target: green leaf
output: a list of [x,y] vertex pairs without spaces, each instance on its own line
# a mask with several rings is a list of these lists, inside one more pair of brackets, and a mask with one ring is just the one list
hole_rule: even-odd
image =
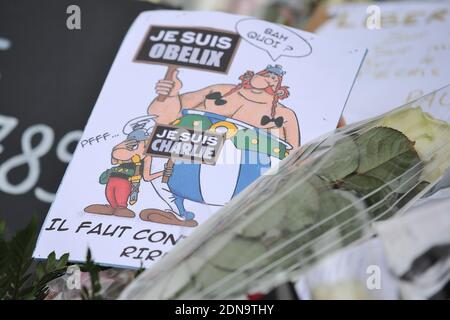
[[385,211],[388,210],[393,211],[397,208],[393,207],[397,198],[397,193],[393,192],[392,188],[379,179],[368,175],[353,175],[344,179],[342,185],[343,189],[355,191],[361,198],[365,197],[364,201],[369,208],[369,212],[372,218],[377,218],[381,213],[385,213],[386,217],[391,215]]
[[[54,255],[50,255],[49,263],[42,261],[37,263],[31,258],[37,236],[37,220],[33,217],[28,226],[14,235],[10,241],[0,239],[0,299],[42,299],[45,295],[47,291],[46,284],[63,273],[65,269],[65,263],[56,263],[56,259]],[[58,268],[54,267],[58,264]]]
[[210,259],[210,263],[215,266],[221,268],[225,270],[233,271],[243,266],[249,262],[263,254],[266,250],[265,246],[258,241],[251,240],[240,237],[235,237],[232,242],[227,243],[225,247],[214,256]]
[[64,254],[58,261],[56,258],[56,252],[51,252],[45,261],[40,261],[37,263],[35,277],[33,284],[34,285],[33,292],[36,297],[44,297],[47,290],[48,292],[47,283],[58,277],[62,276],[66,272],[67,266],[68,254]]
[[318,215],[320,221],[328,219],[320,228],[323,234],[334,228],[338,229],[342,237],[351,231],[355,231],[352,236],[340,243],[343,245],[359,238],[363,231],[361,227],[368,219],[367,214],[361,213],[365,208],[364,204],[357,201],[360,199],[350,192],[342,190],[332,190],[321,193],[320,198],[320,211]]
[[7,245],[8,250],[7,255],[7,262],[8,266],[6,271],[5,284],[8,288],[5,293],[7,299],[21,299],[20,293],[21,287],[25,284],[29,277],[28,277],[27,272],[33,262],[31,257],[37,235],[37,220],[34,216],[28,226],[24,229],[16,233]]
[[90,279],[91,288],[89,289],[83,286],[81,294],[83,299],[88,300],[100,300],[104,298],[100,295],[101,289],[100,276],[99,274],[101,270],[100,266],[96,265],[92,258],[92,254],[90,249],[88,249],[86,257],[86,262],[79,267],[84,271],[89,273]]
[[413,188],[412,188],[407,192],[401,195],[401,199],[399,200],[398,207],[402,207],[408,203],[421,192],[429,185],[429,182],[423,181],[421,181],[420,183]]
[[56,253],[53,251],[48,255],[47,260],[47,265],[50,267],[54,267],[56,264]]
[[323,156],[325,160],[320,167],[317,173],[320,176],[330,181],[337,181],[356,171],[359,163],[359,151],[357,146],[351,137],[345,137],[341,139],[327,152]]
[[62,255],[57,263],[57,268],[59,269],[68,267],[67,266],[67,265],[69,258],[69,253],[67,253]]
[[[422,170],[420,158],[414,148],[414,144],[403,134],[395,129],[383,127],[375,127],[360,135],[356,140],[360,154],[360,161],[357,171],[358,175],[364,175],[374,177],[385,183],[390,183],[390,187],[394,189],[400,187],[406,190],[417,183],[420,177],[418,173]],[[410,168],[416,168],[407,173]]]
[[264,209],[265,212],[260,215],[250,224],[243,229],[241,235],[250,238],[259,237],[275,229],[281,229],[291,231],[298,231],[312,224],[315,220],[314,212],[318,210],[319,206],[319,198],[317,188],[321,186],[325,186],[326,182],[315,176],[311,176],[308,180],[301,183],[296,184],[294,188],[282,198],[272,206]]
[[244,237],[251,238],[260,237],[265,233],[273,228],[277,227],[283,218],[283,216],[281,212],[266,211],[254,221],[253,221],[247,226],[242,230],[241,235]]
[[317,179],[313,177],[311,179],[300,184],[291,192],[286,195],[281,201],[277,203],[276,208],[272,209],[273,213],[282,215],[283,219],[281,222],[281,227],[285,230],[292,232],[299,232],[314,223],[317,219],[315,213],[319,208],[319,194],[317,190],[310,181]]
[[222,270],[215,266],[209,263],[205,263],[199,270],[196,274],[194,279],[196,283],[200,285],[202,288],[206,288],[230,274],[230,272],[228,271]]

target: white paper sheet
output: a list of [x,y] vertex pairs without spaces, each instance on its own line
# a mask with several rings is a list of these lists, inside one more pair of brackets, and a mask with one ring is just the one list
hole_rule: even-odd
[[[317,31],[321,33],[331,32],[341,30],[374,29],[381,26],[381,29],[387,29],[417,27],[440,26],[443,28],[450,22],[450,1],[404,1],[382,2],[346,3],[332,5],[327,8],[327,14],[331,17]],[[376,21],[381,23],[377,26]]]
[[[276,166],[286,153],[313,138],[334,129],[355,79],[366,50],[344,46],[338,41],[323,40],[315,35],[250,18],[220,13],[202,12],[160,11],[142,13],[134,22],[122,44],[102,90],[40,234],[34,256],[45,259],[52,250],[59,255],[69,252],[71,261],[84,261],[88,246],[92,251],[95,261],[101,264],[132,267],[149,266],[197,228],[192,225],[202,223],[229,201],[231,197],[270,167]],[[160,175],[169,159],[142,154],[140,136],[144,130],[150,137],[157,125],[152,121],[166,125],[202,125],[211,121],[205,129],[209,133],[216,126],[216,133],[227,131],[224,143],[215,165],[201,164],[182,165],[176,160],[168,183],[163,183]],[[193,62],[189,67],[178,66],[178,82],[173,73],[169,80],[159,82],[166,75],[167,65],[141,62],[146,59],[158,57],[158,51],[150,52],[157,43],[160,35],[154,27],[162,27],[169,36],[159,47],[167,49],[169,44],[180,43],[181,39],[187,43],[202,29],[204,44],[198,52],[211,54],[205,50],[233,50],[228,68],[218,64],[226,71],[207,71],[194,65],[203,58],[192,57],[194,50],[186,49],[183,55],[175,52],[174,59]],[[158,175],[149,181],[140,180],[137,202],[130,206],[130,182],[122,175],[136,169],[129,160],[134,153],[138,155],[145,173]],[[240,40],[235,48],[227,48],[230,39],[205,41],[207,32],[238,33]],[[99,176],[104,170],[123,170],[106,176],[107,185],[99,183]],[[249,163],[243,160],[243,154],[258,155],[260,161]],[[164,102],[158,101],[156,90],[170,94]],[[247,135],[247,142],[233,140],[241,134]],[[146,209],[154,209],[155,215],[144,213],[145,222],[141,213]],[[129,210],[135,212],[135,217],[123,217]],[[170,224],[159,223],[167,217],[171,216]],[[164,89],[176,82],[176,88]],[[172,33],[174,27],[184,31]],[[105,215],[91,213],[104,210]],[[210,68],[217,67],[212,60]],[[205,66],[210,58],[204,58]],[[250,77],[238,79],[244,74]]]
[[[343,114],[347,123],[355,122],[384,113],[431,92],[450,84],[450,2],[430,3],[408,2],[404,3],[377,3],[380,13],[381,29],[369,29],[365,22],[375,12],[366,4],[344,5],[331,7],[330,12],[334,16],[318,30],[319,35],[358,46],[364,46],[368,48],[368,53]],[[448,98],[444,97],[436,97],[444,105],[449,103]]]

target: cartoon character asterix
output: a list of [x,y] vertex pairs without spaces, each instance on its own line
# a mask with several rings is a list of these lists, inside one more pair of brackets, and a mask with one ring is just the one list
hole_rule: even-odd
[[139,186],[142,178],[146,181],[151,181],[162,176],[163,172],[150,173],[151,164],[152,158],[146,154],[147,143],[150,133],[155,125],[154,116],[146,116],[131,120],[125,127],[123,131],[128,136],[125,140],[113,147],[111,155],[111,163],[115,166],[103,172],[99,179],[100,184],[105,184],[105,193],[108,204],[94,204],[87,206],[83,211],[94,214],[111,215],[122,217],[132,218],[136,216],[132,210],[128,208],[128,204],[133,205],[138,200]]

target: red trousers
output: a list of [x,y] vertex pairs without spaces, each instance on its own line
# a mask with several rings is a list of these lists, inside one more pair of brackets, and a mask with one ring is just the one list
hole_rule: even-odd
[[117,177],[110,177],[106,186],[106,190],[105,191],[107,199],[112,208],[123,207],[127,207],[127,203],[129,196],[131,192],[131,182],[125,179]]

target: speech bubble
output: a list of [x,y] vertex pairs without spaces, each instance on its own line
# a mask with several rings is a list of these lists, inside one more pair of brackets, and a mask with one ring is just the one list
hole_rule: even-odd
[[265,21],[252,18],[240,20],[236,25],[236,30],[242,38],[252,45],[262,50],[266,51],[273,61],[275,61],[282,56],[299,58],[307,56],[312,53],[312,48],[308,41],[307,41],[298,34],[282,26]]

